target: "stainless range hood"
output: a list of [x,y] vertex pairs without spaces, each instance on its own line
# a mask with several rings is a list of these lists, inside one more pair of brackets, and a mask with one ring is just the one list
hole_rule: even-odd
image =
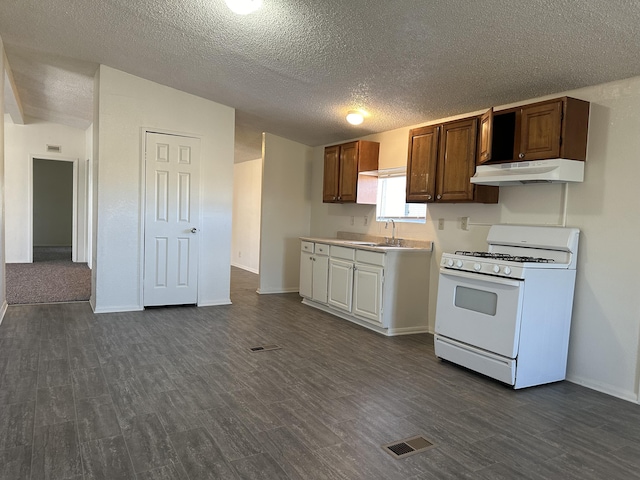
[[475,175],[471,179],[471,183],[479,185],[506,186],[519,185],[535,183],[555,183],[582,182],[584,178],[584,161],[564,159],[549,159],[545,160],[523,161],[508,163],[485,165],[477,166]]

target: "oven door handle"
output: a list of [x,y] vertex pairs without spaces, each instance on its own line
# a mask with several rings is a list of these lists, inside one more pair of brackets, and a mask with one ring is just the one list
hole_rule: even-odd
[[510,279],[483,274],[477,273],[469,273],[464,271],[460,271],[443,268],[440,268],[440,274],[443,275],[453,277],[459,277],[472,280],[483,281],[503,285],[518,287],[521,285],[522,280]]

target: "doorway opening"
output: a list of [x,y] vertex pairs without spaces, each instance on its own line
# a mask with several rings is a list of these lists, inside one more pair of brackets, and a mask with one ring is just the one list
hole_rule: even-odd
[[33,163],[32,246],[32,256],[33,262],[38,262],[56,260],[73,260],[74,214],[74,162],[34,158]]
[[[78,238],[82,241],[86,236],[85,231],[79,234],[78,221],[78,159],[31,157],[31,178],[27,187],[31,190],[28,224],[29,263],[6,263],[7,304],[52,303],[88,300],[91,292],[91,273],[85,261],[86,250],[78,251]],[[85,212],[86,198],[81,199],[82,211]],[[87,223],[80,217],[80,223],[83,227]]]

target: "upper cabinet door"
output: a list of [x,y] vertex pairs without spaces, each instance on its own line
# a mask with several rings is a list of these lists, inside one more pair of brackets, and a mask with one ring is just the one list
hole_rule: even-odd
[[478,119],[475,117],[446,123],[442,127],[442,136],[437,168],[438,176],[436,200],[444,202],[461,202],[474,200],[474,185],[469,181],[475,172],[478,123]]
[[434,201],[435,197],[436,170],[437,164],[440,126],[428,126],[410,130],[409,135],[407,170],[406,199],[406,203],[422,203]]
[[492,156],[493,121],[493,107],[480,117],[480,124],[478,156],[477,161],[478,164],[482,164],[491,160]]
[[530,160],[554,158],[560,157],[560,145],[563,104],[562,99],[558,99],[550,102],[522,107],[521,113],[520,146],[518,157],[519,160]]
[[359,143],[357,141],[341,145],[340,152],[339,196],[338,199],[341,202],[356,202],[358,175]]
[[325,147],[324,164],[323,191],[323,202],[327,203],[338,202],[339,175],[339,161],[340,147],[338,146]]

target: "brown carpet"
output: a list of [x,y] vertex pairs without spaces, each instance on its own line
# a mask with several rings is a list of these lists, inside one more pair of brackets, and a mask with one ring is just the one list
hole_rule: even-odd
[[49,250],[42,250],[38,251],[34,250],[34,263],[14,263],[6,264],[6,274],[7,304],[18,304],[47,303],[79,301],[85,301],[89,300],[91,288],[91,272],[86,263],[73,263],[68,252]]

